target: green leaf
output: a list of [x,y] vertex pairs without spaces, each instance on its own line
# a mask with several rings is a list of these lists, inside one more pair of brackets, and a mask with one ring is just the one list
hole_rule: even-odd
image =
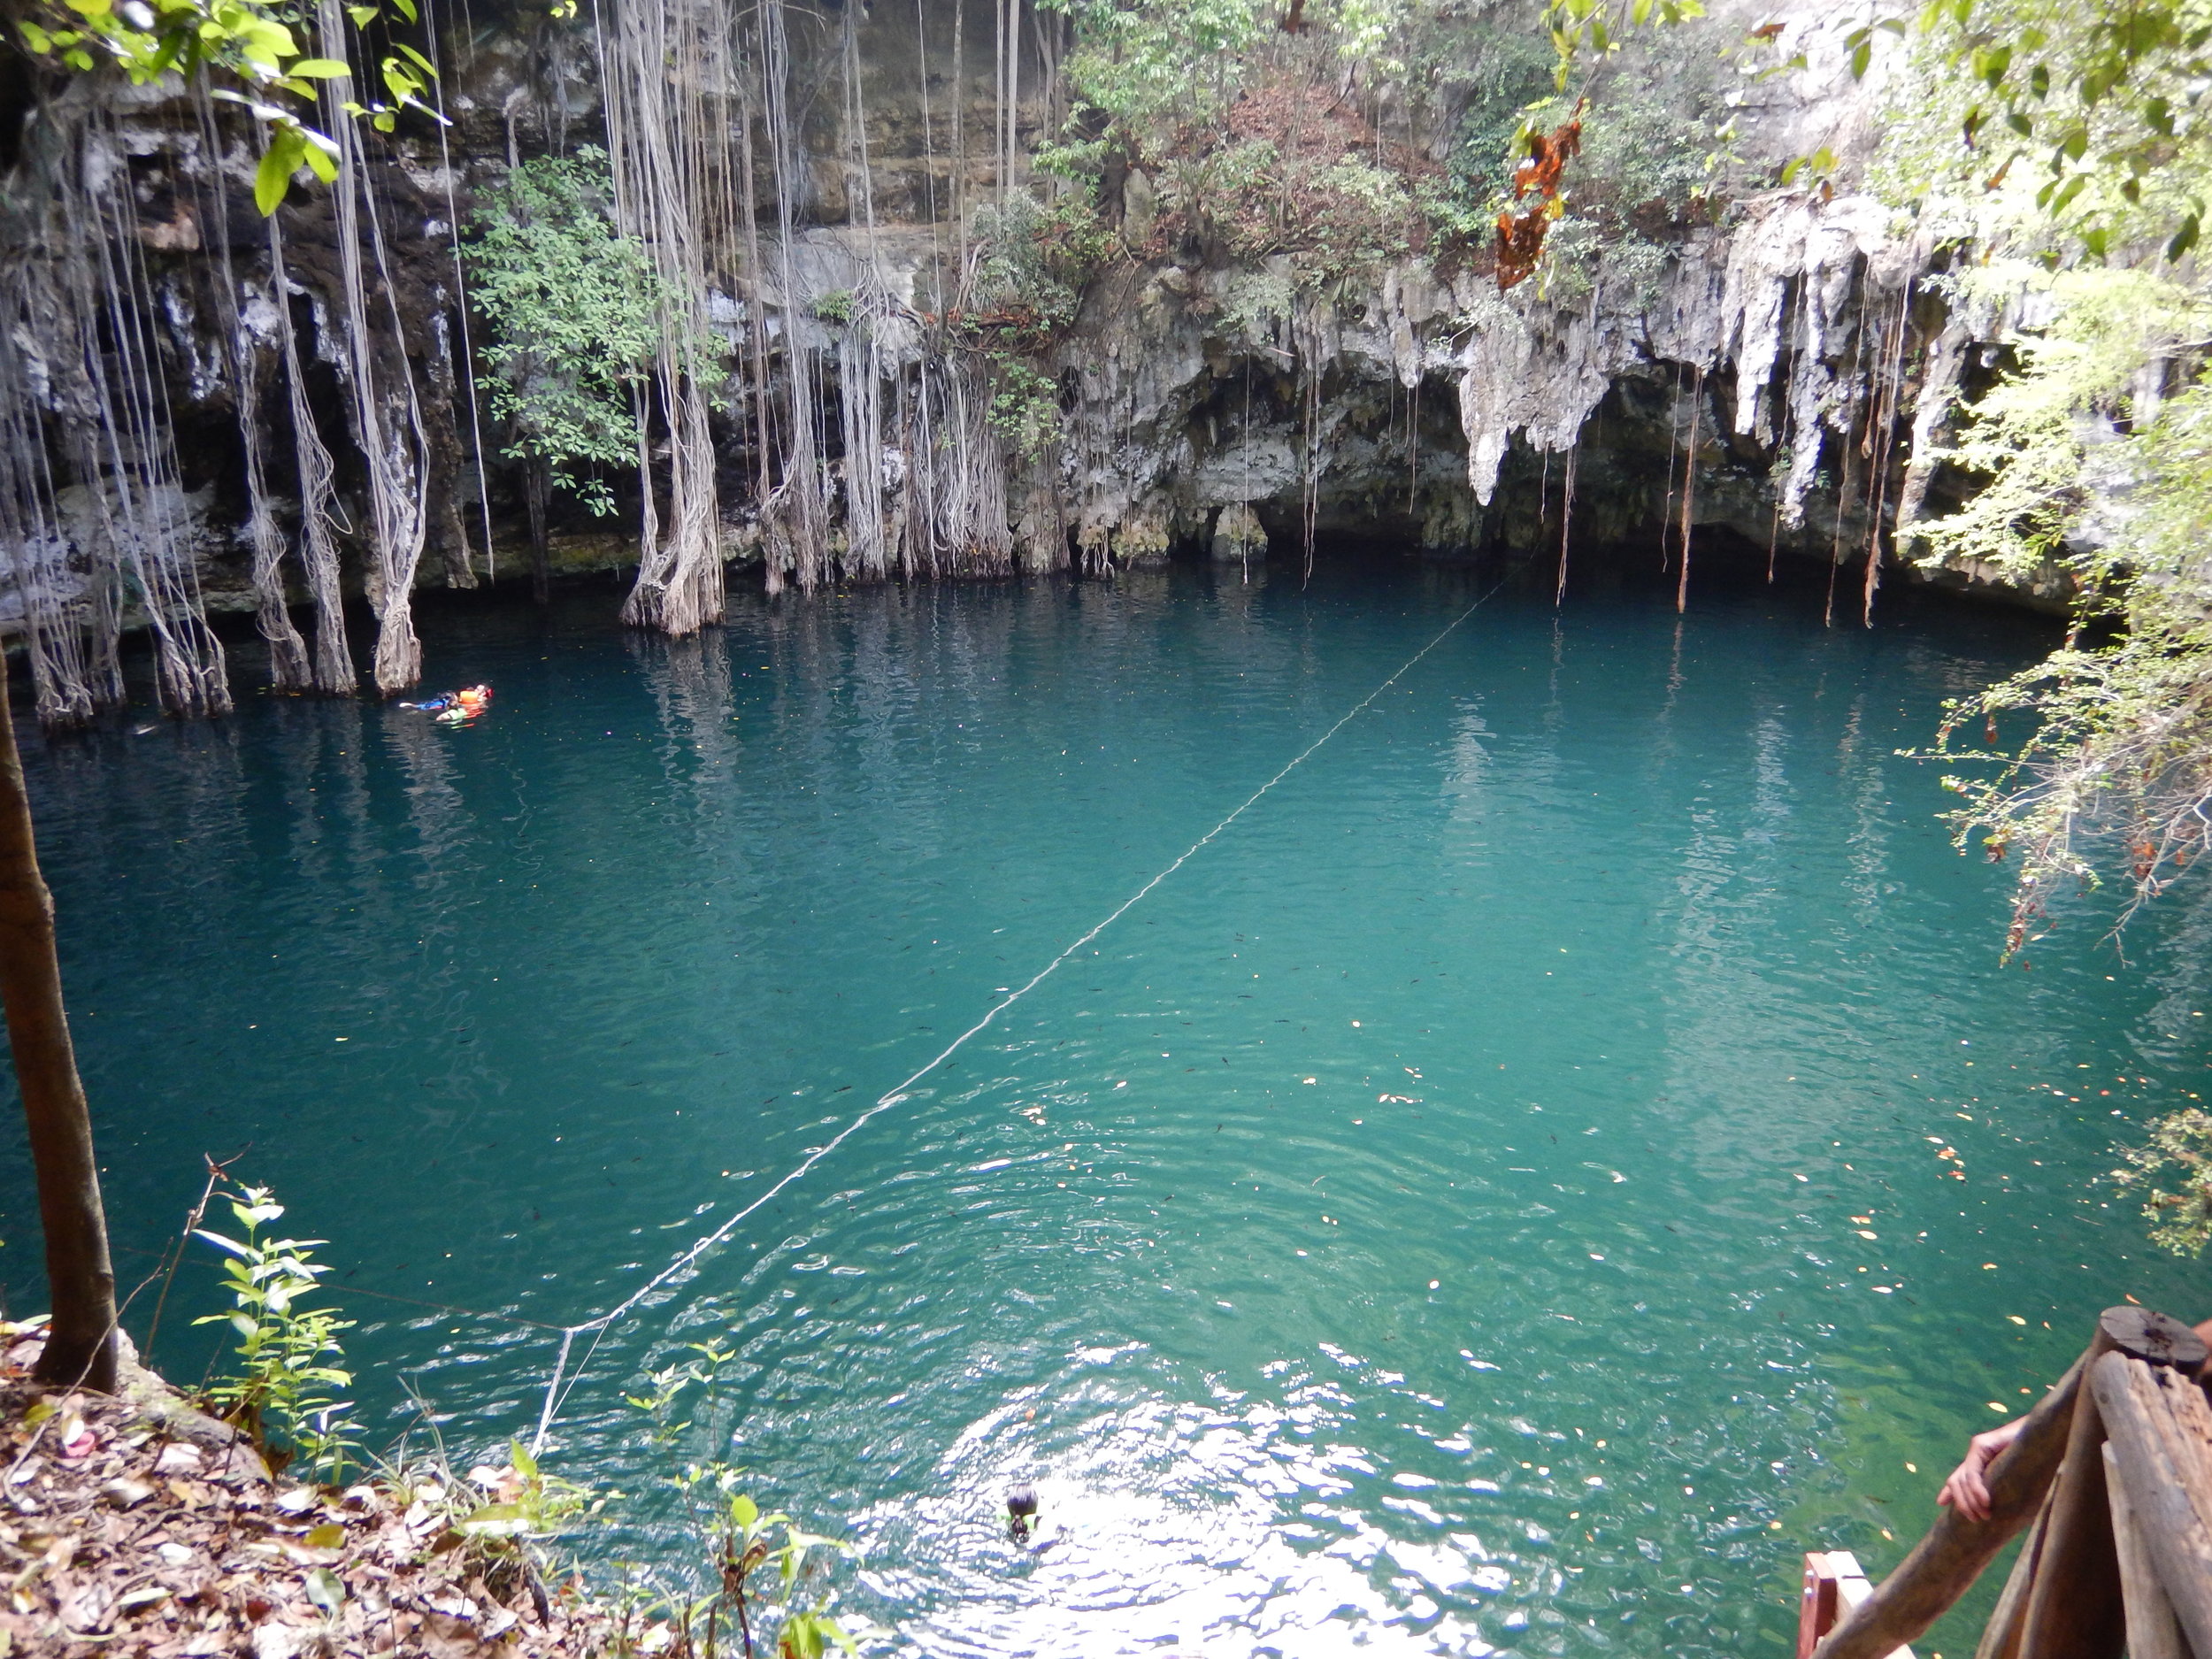
[[419,66],[433,80],[436,80],[438,73],[434,65],[413,47],[403,42],[396,42],[396,49]]
[[371,4],[349,4],[347,8],[348,15],[357,28],[365,28],[380,16],[380,7]]
[[[257,166],[254,186],[257,207],[265,218],[273,214],[287,193],[292,172],[297,163],[297,139],[291,134],[278,131],[271,136],[270,144]],[[227,1248],[241,1248],[231,1241],[203,1232],[202,1236]]]
[[288,75],[320,80],[344,78],[351,73],[349,65],[340,60],[319,58],[303,58],[294,60],[285,67]]
[[1871,42],[1863,40],[1851,52],[1849,62],[1850,72],[1855,79],[1863,79],[1870,64],[1871,51]]
[[759,1513],[757,1503],[748,1495],[741,1493],[733,1495],[730,1501],[730,1512],[733,1523],[741,1529],[749,1529],[757,1522]]
[[2170,262],[2178,260],[2196,244],[2200,232],[2200,215],[2193,211],[2183,221],[2165,247],[2165,257]]
[[227,1236],[204,1229],[195,1229],[195,1235],[234,1256],[241,1257],[250,1256],[251,1253],[247,1245]]

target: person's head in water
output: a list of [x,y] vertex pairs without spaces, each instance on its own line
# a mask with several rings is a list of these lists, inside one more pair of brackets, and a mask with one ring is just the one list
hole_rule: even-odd
[[1009,1534],[1013,1540],[1019,1542],[1026,1540],[1038,1512],[1038,1501],[1033,1486],[1026,1482],[1018,1482],[1010,1488],[1006,1496],[1006,1507],[1010,1517]]

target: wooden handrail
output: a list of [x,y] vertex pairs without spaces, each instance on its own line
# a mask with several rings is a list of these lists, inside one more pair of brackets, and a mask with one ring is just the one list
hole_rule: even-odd
[[2074,1409],[2085,1370],[2110,1344],[2101,1330],[2095,1342],[2030,1412],[2016,1440],[1991,1463],[1985,1478],[1990,1494],[1989,1516],[1978,1523],[1947,1507],[1902,1563],[1820,1644],[1814,1659],[1880,1659],[1917,1638],[1956,1601],[2008,1540],[2034,1517],[2068,1446]]
[[[2179,1624],[2198,1654],[2212,1655],[2212,1408],[2193,1378],[2207,1360],[2206,1345],[2191,1328],[2139,1305],[2106,1310],[2092,1345],[2028,1415],[2015,1440],[1985,1470],[1989,1514],[1978,1523],[1947,1507],[1898,1568],[1819,1645],[1813,1659],[1879,1659],[1920,1635],[1964,1594],[2006,1542],[2042,1508],[2042,1518],[1977,1653],[1978,1659],[2097,1659],[2119,1654],[2125,1632],[2112,1509],[2131,1503],[2130,1524],[2154,1560]],[[2108,1486],[2105,1446],[2123,1479]]]

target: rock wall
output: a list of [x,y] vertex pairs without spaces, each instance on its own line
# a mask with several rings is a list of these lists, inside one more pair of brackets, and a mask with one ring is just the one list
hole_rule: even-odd
[[[1024,12],[1011,175],[1002,180],[990,27],[956,0],[924,0],[915,10],[826,11],[795,45],[787,98],[802,142],[789,259],[768,240],[757,273],[736,260],[710,273],[708,311],[735,364],[757,320],[779,374],[803,358],[833,403],[876,376],[877,454],[846,453],[851,423],[826,425],[829,498],[841,520],[827,576],[1111,571],[1187,557],[1301,558],[1316,536],[1357,532],[1433,556],[1506,552],[1549,560],[1659,540],[1673,561],[1716,537],[1836,569],[1839,616],[1861,615],[1878,581],[1903,574],[2031,604],[2062,604],[2061,580],[2006,586],[1979,569],[1920,571],[1909,563],[1911,523],[1962,488],[1927,459],[1955,398],[1987,374],[2000,319],[1952,311],[1931,241],[1869,196],[1773,189],[1661,222],[1629,252],[1600,241],[1502,294],[1478,256],[1402,253],[1319,282],[1290,255],[1240,262],[1188,239],[1164,247],[1159,189],[1142,166],[1110,169],[1102,207],[1119,240],[1089,275],[1078,315],[1033,350],[1060,396],[1057,439],[1025,458],[1002,444],[986,470],[1005,499],[987,535],[933,530],[926,383],[962,362],[949,331],[979,222],[1005,191],[1048,193],[1027,154],[1066,117],[1056,64],[1070,42],[1058,14]],[[336,459],[342,499],[363,488],[341,411],[347,367],[335,326],[337,231],[326,193],[298,188],[281,218],[288,267],[272,276],[242,133],[208,127],[171,88],[113,93],[98,159],[130,192],[178,458],[170,518],[209,609],[255,606],[237,366],[267,382],[276,374],[273,317],[288,311],[310,354],[308,410]],[[470,334],[451,242],[477,191],[518,157],[603,138],[589,19],[442,9],[449,129],[408,132],[372,160],[391,275],[379,291],[425,411],[430,544],[417,580],[460,588],[525,567],[521,482],[467,390]],[[1836,25],[1805,6],[1790,24],[1815,67],[1755,88],[1739,149],[1778,159],[1820,142],[1862,157],[1871,141],[1870,90],[1840,73]],[[759,484],[771,472],[741,383],[715,416],[724,551],[737,576],[777,554]],[[65,482],[62,530],[5,550],[19,572],[98,564],[90,482]],[[634,565],[635,532],[571,516],[553,539],[557,569]],[[1408,154],[1447,152],[1457,114],[1443,96],[1404,99]],[[820,303],[826,295],[877,296],[865,354]],[[875,565],[848,567],[855,501],[887,516]],[[33,401],[60,379],[19,329],[16,362]],[[262,384],[258,416],[280,449],[286,401]],[[35,134],[49,107],[0,107],[0,128]],[[354,548],[345,567],[354,590],[367,563]],[[960,442],[997,444],[979,426]]]

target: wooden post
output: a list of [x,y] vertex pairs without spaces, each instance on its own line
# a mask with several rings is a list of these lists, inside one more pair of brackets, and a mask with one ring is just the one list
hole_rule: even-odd
[[2124,1614],[2102,1454],[2105,1434],[2094,1397],[2085,1390],[2076,1402],[2065,1453],[2048,1501],[2043,1540],[2028,1594],[2019,1659],[2119,1659],[2125,1646]]
[[2087,1365],[2108,1340],[2101,1332],[2097,1342],[2032,1409],[2017,1439],[1992,1463],[1985,1477],[1992,1497],[1988,1519],[1973,1523],[1947,1507],[1896,1570],[1821,1645],[1816,1659],[1880,1659],[1919,1636],[1966,1591],[2007,1541],[2024,1526],[2041,1504],[2066,1448],[2074,1408]]
[[2200,1388],[2179,1370],[2114,1352],[2095,1362],[2090,1383],[2108,1432],[2120,1491],[2130,1508],[2133,1534],[2141,1540],[2185,1634],[2197,1655],[2212,1654],[2212,1412]]
[[2047,1495],[2033,1526],[2017,1555],[1996,1606],[1977,1647],[1974,1659],[2016,1659],[2024,1629],[2029,1595],[2032,1589],[2050,1515],[2050,1502]]
[[2182,1632],[2170,1601],[2158,1580],[2155,1565],[2117,1471],[2116,1453],[2108,1441],[2100,1452],[2107,1466],[2107,1485],[2125,1608],[2127,1648],[2132,1659],[2195,1659]]
[[35,1375],[43,1383],[114,1392],[117,1359],[114,1285],[86,1098],[75,1064],[63,1001],[54,931],[52,899],[37,865],[33,825],[9,705],[4,660],[0,658],[0,997],[27,1123],[39,1204],[51,1304],[51,1326]]

